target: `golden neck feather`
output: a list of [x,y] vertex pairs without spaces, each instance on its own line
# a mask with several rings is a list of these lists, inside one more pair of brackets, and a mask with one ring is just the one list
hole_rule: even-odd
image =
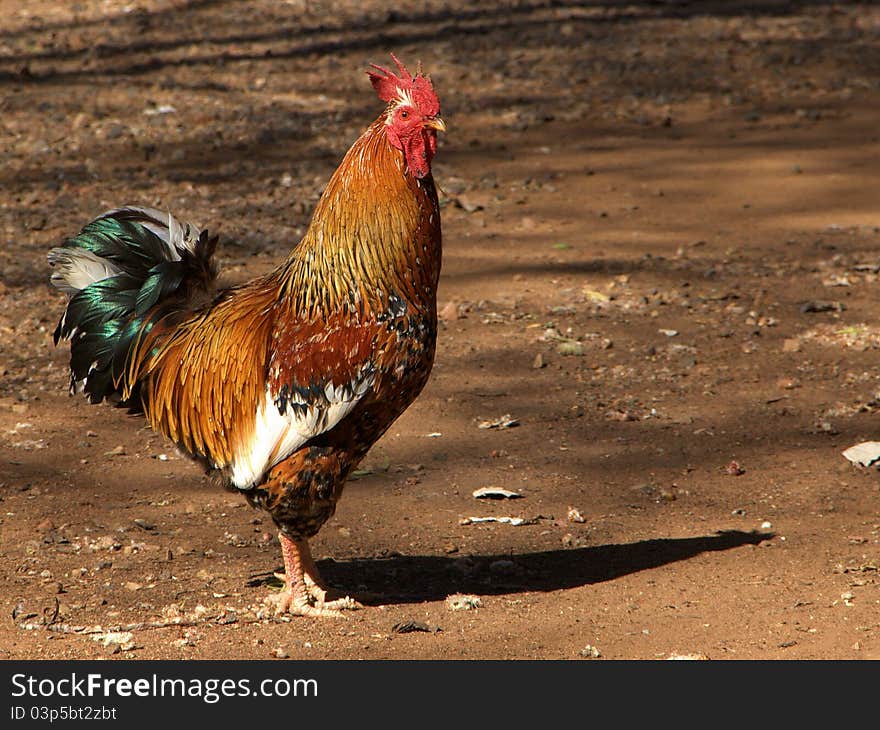
[[300,243],[292,251],[282,270],[282,291],[298,311],[333,311],[341,307],[355,312],[384,306],[391,292],[433,307],[440,264],[440,224],[436,190],[431,176],[418,180],[406,172],[402,153],[387,142],[384,114],[372,124],[351,147],[328,183],[315,209],[310,226]]

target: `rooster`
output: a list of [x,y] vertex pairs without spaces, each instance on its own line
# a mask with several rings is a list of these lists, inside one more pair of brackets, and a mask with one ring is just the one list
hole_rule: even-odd
[[131,206],[106,212],[49,253],[53,284],[71,297],[54,333],[54,341],[70,340],[70,392],[84,392],[91,404],[107,400],[144,414],[151,427],[199,462],[227,488],[241,492],[251,505],[267,511],[280,531],[285,587],[275,599],[277,612],[312,617],[335,616],[361,605],[348,596],[332,598],[321,580],[307,543],[333,514],[349,473],[423,389],[433,364],[437,331],[436,293],[441,265],[440,209],[430,167],[437,148],[437,133],[445,130],[433,84],[420,68],[414,77],[392,53],[398,74],[375,64],[366,72],[385,109],[353,144],[326,186],[304,236],[277,270],[242,285],[215,293],[216,266],[213,257],[217,237],[155,209]]

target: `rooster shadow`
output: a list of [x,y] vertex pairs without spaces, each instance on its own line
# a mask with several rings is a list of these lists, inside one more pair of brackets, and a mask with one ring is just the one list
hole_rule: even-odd
[[614,544],[515,554],[444,556],[416,555],[396,555],[380,558],[362,558],[340,561],[325,559],[317,562],[322,575],[334,587],[351,592],[366,605],[416,603],[441,600],[452,594],[502,595],[529,592],[547,592],[604,582],[627,575],[688,559],[704,553],[724,551],[748,545],[756,546],[773,538],[774,533],[730,530],[697,537],[652,539],[622,544]]

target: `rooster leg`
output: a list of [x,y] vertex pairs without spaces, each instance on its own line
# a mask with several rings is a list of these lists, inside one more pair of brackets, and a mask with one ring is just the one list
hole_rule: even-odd
[[360,604],[348,597],[326,602],[326,590],[320,586],[316,568],[306,540],[293,540],[282,533],[278,536],[281,542],[285,568],[285,576],[277,576],[285,580],[286,588],[277,598],[276,615],[285,613],[311,617],[340,617],[342,609],[361,608]]
[[300,547],[300,556],[304,574],[304,578],[309,594],[315,601],[318,607],[328,608],[332,610],[356,610],[364,607],[349,596],[340,597],[327,601],[328,589],[322,580],[313,559],[307,542],[303,541]]

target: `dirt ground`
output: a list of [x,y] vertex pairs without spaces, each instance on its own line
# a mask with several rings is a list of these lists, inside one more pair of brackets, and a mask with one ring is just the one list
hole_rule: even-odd
[[[880,10],[869,3],[638,1],[430,3],[325,2],[118,0],[0,2],[0,231],[0,658],[275,658],[818,659],[880,659],[880,476],[841,457],[845,447],[880,436],[880,165]],[[442,194],[445,255],[440,301],[444,317],[432,379],[421,397],[374,448],[312,546],[325,577],[368,604],[344,620],[260,618],[281,557],[269,520],[211,482],[140,420],[110,406],[92,406],[67,394],[66,350],[50,341],[65,298],[49,285],[45,252],[102,210],[127,202],[161,206],[220,233],[225,281],[238,282],[273,268],[300,237],[323,186],[351,142],[381,109],[363,73],[369,62],[387,63],[389,50],[431,72],[448,126],[433,168]],[[521,499],[479,502],[471,493],[484,486],[514,489]],[[454,593],[479,597],[479,608],[451,610]],[[524,524],[463,521],[488,516],[523,518]],[[518,426],[480,428],[507,415]]]

